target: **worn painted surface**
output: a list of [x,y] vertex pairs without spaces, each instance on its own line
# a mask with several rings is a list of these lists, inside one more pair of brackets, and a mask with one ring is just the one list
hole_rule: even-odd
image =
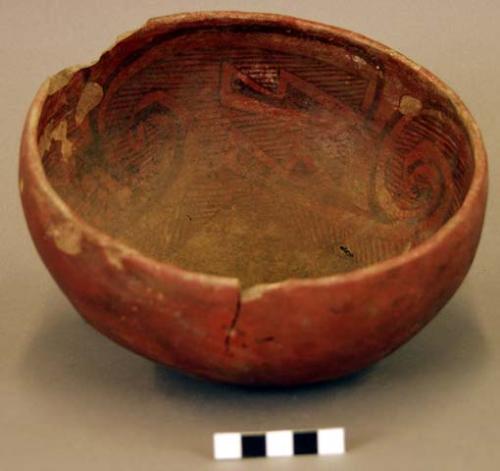
[[[369,365],[397,348],[427,323],[458,288],[473,259],[481,231],[487,192],[485,154],[477,127],[457,96],[428,72],[387,48],[347,31],[290,18],[268,15],[222,13],[173,16],[154,20],[113,47],[94,65],[42,86],[27,117],[22,143],[20,168],[23,205],[33,239],[50,272],[84,318],[105,335],[149,358],[188,372],[216,380],[253,384],[295,384],[339,377]],[[220,40],[227,46],[222,58],[218,56]],[[265,194],[276,196],[272,205]]]

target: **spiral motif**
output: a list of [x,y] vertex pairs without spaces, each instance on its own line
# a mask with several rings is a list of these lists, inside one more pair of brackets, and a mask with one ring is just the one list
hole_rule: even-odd
[[375,180],[375,193],[380,210],[390,220],[404,220],[415,223],[425,220],[430,229],[440,225],[452,212],[457,189],[453,173],[459,159],[458,137],[452,124],[443,120],[443,116],[435,110],[425,110],[416,116],[403,116],[383,141],[376,165]]

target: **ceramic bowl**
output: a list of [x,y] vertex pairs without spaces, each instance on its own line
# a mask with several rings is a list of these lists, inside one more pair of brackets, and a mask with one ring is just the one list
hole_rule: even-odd
[[336,378],[359,370],[386,356],[413,336],[443,307],[461,283],[473,260],[483,223],[487,186],[486,156],[477,125],[459,98],[435,76],[395,51],[361,35],[334,27],[278,15],[219,12],[186,14],[153,19],[121,39],[90,66],[68,68],[43,83],[29,111],[22,139],[20,167],[20,189],[26,218],[37,249],[55,280],[83,317],[100,332],[137,353],[174,368],[209,379],[244,384],[292,385]]

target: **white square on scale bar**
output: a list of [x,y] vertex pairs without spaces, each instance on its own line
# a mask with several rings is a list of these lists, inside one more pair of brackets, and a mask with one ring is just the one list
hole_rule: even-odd
[[238,459],[242,458],[242,454],[241,433],[215,433],[214,436],[214,455],[215,459],[219,460],[230,459]]
[[293,447],[293,435],[292,431],[273,431],[269,432],[266,432],[266,453],[268,457],[289,457],[293,456],[294,452]]
[[332,428],[330,429],[318,429],[318,454],[321,455],[345,454],[345,433],[344,428]]

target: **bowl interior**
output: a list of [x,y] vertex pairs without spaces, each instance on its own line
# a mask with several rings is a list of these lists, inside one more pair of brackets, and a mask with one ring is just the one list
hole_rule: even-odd
[[439,87],[389,53],[363,45],[341,32],[320,33],[271,24],[207,25],[172,30],[156,28],[134,34],[105,54],[97,63],[66,77],[61,88],[61,75],[55,81],[40,118],[39,143],[44,169],[55,190],[78,215],[98,228],[150,256],[190,270],[239,278],[243,286],[294,278],[318,277],[348,271],[400,254],[433,235],[460,207],[472,178],[473,160],[467,135],[451,103]]

